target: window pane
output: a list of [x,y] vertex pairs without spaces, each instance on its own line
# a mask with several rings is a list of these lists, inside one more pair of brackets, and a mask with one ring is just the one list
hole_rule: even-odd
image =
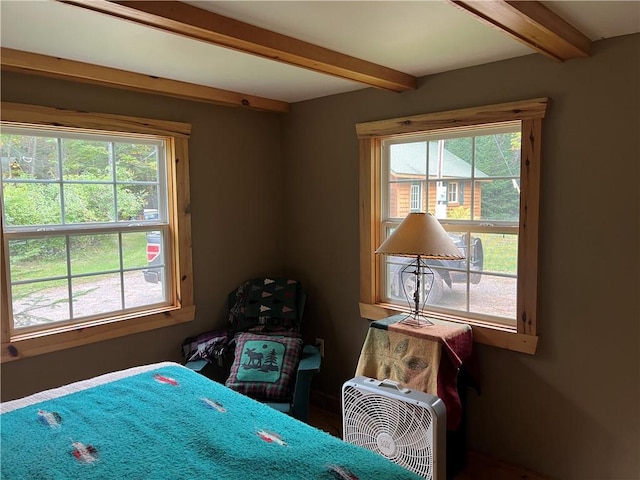
[[382,261],[386,264],[387,290],[387,296],[392,299],[406,302],[407,300],[404,290],[402,280],[402,270],[411,259],[406,257],[390,256],[383,256]]
[[[440,270],[436,270],[440,277],[440,283],[439,287],[442,292],[440,295],[434,295],[429,297],[429,305],[466,312],[467,310],[467,285],[468,275],[463,272],[455,272]],[[452,281],[450,288],[444,281],[445,276],[449,274]],[[438,293],[438,290],[433,291]]]
[[66,245],[64,236],[44,238],[12,240],[8,241],[9,249],[9,259],[12,283],[24,281],[49,278],[67,275]]
[[145,280],[152,283],[163,282],[165,275],[165,266],[164,257],[165,247],[162,235],[160,231],[151,231],[146,234],[146,255],[148,268],[143,270]]
[[64,191],[65,197],[65,220],[67,224],[89,223],[102,222],[113,222],[115,218],[114,191],[112,185],[90,184],[67,184]]
[[[442,178],[453,177],[471,177],[471,167],[473,160],[473,137],[462,137],[442,140],[443,150],[443,158],[449,161],[445,161],[447,167]],[[438,145],[439,141],[431,141],[432,144]],[[432,159],[437,160],[437,155],[434,155]],[[437,149],[433,152],[437,153]]]
[[471,284],[470,289],[470,312],[502,317],[511,320],[516,319],[517,293],[517,279],[513,278],[501,277],[483,274],[481,280],[476,284]]
[[62,168],[64,181],[73,180],[96,181],[112,180],[113,176],[111,156],[111,143],[106,141],[93,141],[85,139],[73,139],[61,138],[62,150]]
[[66,280],[58,280],[16,285],[12,286],[11,290],[14,328],[18,329],[33,326],[68,320],[69,316],[68,289]]
[[147,281],[141,272],[137,271],[131,272],[126,272],[124,276],[125,300],[125,308],[133,308],[156,304],[165,302],[164,284],[164,267],[156,269],[160,277],[160,281],[154,283]]
[[121,288],[121,281],[119,273],[93,276],[72,279],[72,298],[73,316],[76,318],[97,315],[110,312],[114,312],[122,309]]
[[59,179],[58,154],[58,147],[56,137],[22,135],[10,133],[2,133],[1,138],[2,176],[3,180],[20,178],[41,179]]
[[114,143],[116,163],[116,177],[119,181],[158,182],[159,163],[158,150],[158,146],[156,145],[125,143]]
[[519,130],[517,132],[509,133],[480,136],[475,137],[475,162],[476,168],[483,172],[485,175],[494,177],[499,176],[520,176],[520,160],[521,134]]
[[519,180],[513,179],[506,179],[504,180],[484,180],[476,182],[476,189],[478,193],[474,198],[479,199],[479,203],[474,209],[474,214],[480,209],[480,217],[473,217],[477,220],[490,221],[502,221],[519,222],[520,188]]
[[[424,209],[426,205],[421,187],[411,180],[405,180],[389,183],[388,190],[389,201],[387,214],[389,218],[403,218],[411,211],[416,211]],[[420,209],[412,208],[422,205]],[[417,204],[414,204],[414,199]]]
[[518,235],[514,234],[481,234],[475,234],[481,241],[484,260],[482,269],[486,272],[504,273],[516,275],[517,271],[518,247]]
[[123,258],[123,266],[125,269],[140,268],[147,265],[147,232],[132,232],[122,234]]
[[162,220],[167,223],[167,218],[161,218],[160,215],[161,205],[164,205],[166,209],[159,187],[147,187],[148,194],[145,199],[146,203],[144,210],[144,220]]
[[70,236],[70,249],[71,271],[72,275],[78,275],[111,271],[120,269],[119,246],[118,234],[101,234],[99,235],[76,235]]
[[29,183],[14,183],[5,180],[2,189],[6,226],[52,225],[61,223],[61,212],[59,186],[55,184]]
[[415,142],[413,143],[391,144],[390,147],[389,159],[390,181],[397,179],[405,179],[410,177],[415,178],[415,177],[424,179],[426,175],[427,160],[426,151],[426,142]]
[[[158,220],[158,187],[154,185],[128,184],[117,184],[118,221],[149,220]],[[155,216],[151,215],[147,215],[152,209],[155,213]]]

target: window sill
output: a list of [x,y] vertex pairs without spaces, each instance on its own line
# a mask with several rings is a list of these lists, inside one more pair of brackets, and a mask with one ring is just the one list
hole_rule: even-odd
[[191,321],[195,318],[195,305],[186,307],[166,309],[150,315],[145,315],[135,319],[94,324],[83,328],[49,330],[51,331],[19,335],[9,342],[2,342],[0,359],[2,363],[93,343],[152,330]]
[[[439,315],[438,318],[456,322],[468,323],[472,327],[474,342],[480,344],[487,345],[528,354],[535,354],[539,337],[535,336],[519,333],[514,329],[487,323],[463,322],[458,318]],[[360,313],[361,317],[369,320],[379,320],[400,313],[407,313],[407,310],[392,304],[368,304],[360,302]]]

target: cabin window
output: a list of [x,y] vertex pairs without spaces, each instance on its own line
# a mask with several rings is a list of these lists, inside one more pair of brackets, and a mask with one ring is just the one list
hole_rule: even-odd
[[[391,137],[382,141],[380,186],[381,196],[381,239],[385,239],[408,213],[416,209],[412,201],[410,208],[401,200],[407,196],[402,191],[413,191],[416,184],[426,192],[426,210],[436,216],[466,259],[459,261],[426,260],[433,271],[433,278],[422,283],[421,298],[427,298],[428,307],[435,311],[475,317],[510,326],[516,324],[517,272],[520,182],[521,122],[508,122],[490,127],[479,126],[458,131],[451,130],[441,137],[437,134]],[[406,296],[413,297],[413,277],[400,275],[410,258],[382,256],[381,260],[381,299],[390,303],[407,304]],[[467,183],[470,201],[464,206],[458,205],[458,183]]]
[[[179,214],[178,188],[181,195],[188,192],[188,179],[182,166],[176,169],[177,148],[186,154],[186,135],[169,134],[161,128],[154,132],[153,121],[146,119],[144,133],[119,128],[117,118],[101,119],[97,129],[91,114],[80,114],[80,125],[64,126],[64,113],[54,128],[35,119],[33,123],[11,121],[12,113],[20,110],[20,106],[3,105],[1,138],[2,262],[2,298],[8,300],[2,305],[3,360],[32,354],[36,349],[55,350],[70,332],[88,336],[99,332],[107,337],[127,330],[137,331],[165,323],[159,315],[176,314],[184,307],[192,307],[191,297],[185,302],[182,293],[189,291],[178,275],[190,271],[190,258],[178,253],[189,235],[187,218]],[[83,119],[91,129],[81,127]],[[184,154],[180,161],[188,162]]]
[[422,198],[421,191],[422,191],[420,183],[413,183],[410,188],[410,199],[411,205],[410,207],[411,211],[418,211],[418,212],[422,210]]
[[456,182],[448,182],[447,185],[447,201],[449,204],[454,203],[459,203],[458,196],[458,183]]
[[[407,258],[375,255],[375,250],[415,206],[412,194],[418,184],[424,199],[421,210],[429,212],[437,218],[466,258],[460,261],[428,261],[434,273],[433,280],[422,282],[422,298],[428,298],[424,314],[444,319],[468,323],[477,327],[489,343],[506,342],[510,348],[526,351],[535,350],[536,337],[537,293],[537,239],[541,130],[541,120],[546,109],[546,99],[519,103],[517,107],[493,106],[360,124],[356,127],[360,138],[361,177],[369,180],[361,184],[361,224],[369,227],[361,230],[361,312],[365,318],[380,318],[408,308],[407,296],[413,297],[413,283],[400,275]],[[504,335],[510,333],[516,336],[506,341]]]

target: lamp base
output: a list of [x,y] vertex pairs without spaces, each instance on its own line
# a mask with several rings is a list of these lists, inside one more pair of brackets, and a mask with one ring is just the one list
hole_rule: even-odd
[[436,324],[423,315],[414,312],[408,315],[403,319],[398,322],[416,328],[420,328],[434,325]]

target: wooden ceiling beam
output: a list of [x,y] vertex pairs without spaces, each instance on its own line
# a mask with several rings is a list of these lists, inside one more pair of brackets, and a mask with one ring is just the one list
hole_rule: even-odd
[[560,61],[589,56],[591,40],[540,2],[536,1],[478,0],[450,0],[453,4],[470,13],[482,21],[503,31],[522,43],[544,55]]
[[62,2],[111,15],[180,35],[272,60],[361,83],[375,87],[398,92],[415,89],[417,85],[417,79],[411,75],[271,31],[211,12],[177,1],[125,1],[91,0],[57,0]]
[[210,87],[153,76],[60,58],[1,47],[0,52],[0,61],[2,70],[33,74],[125,89],[220,105],[241,107],[282,113],[290,111],[290,105],[286,102]]

